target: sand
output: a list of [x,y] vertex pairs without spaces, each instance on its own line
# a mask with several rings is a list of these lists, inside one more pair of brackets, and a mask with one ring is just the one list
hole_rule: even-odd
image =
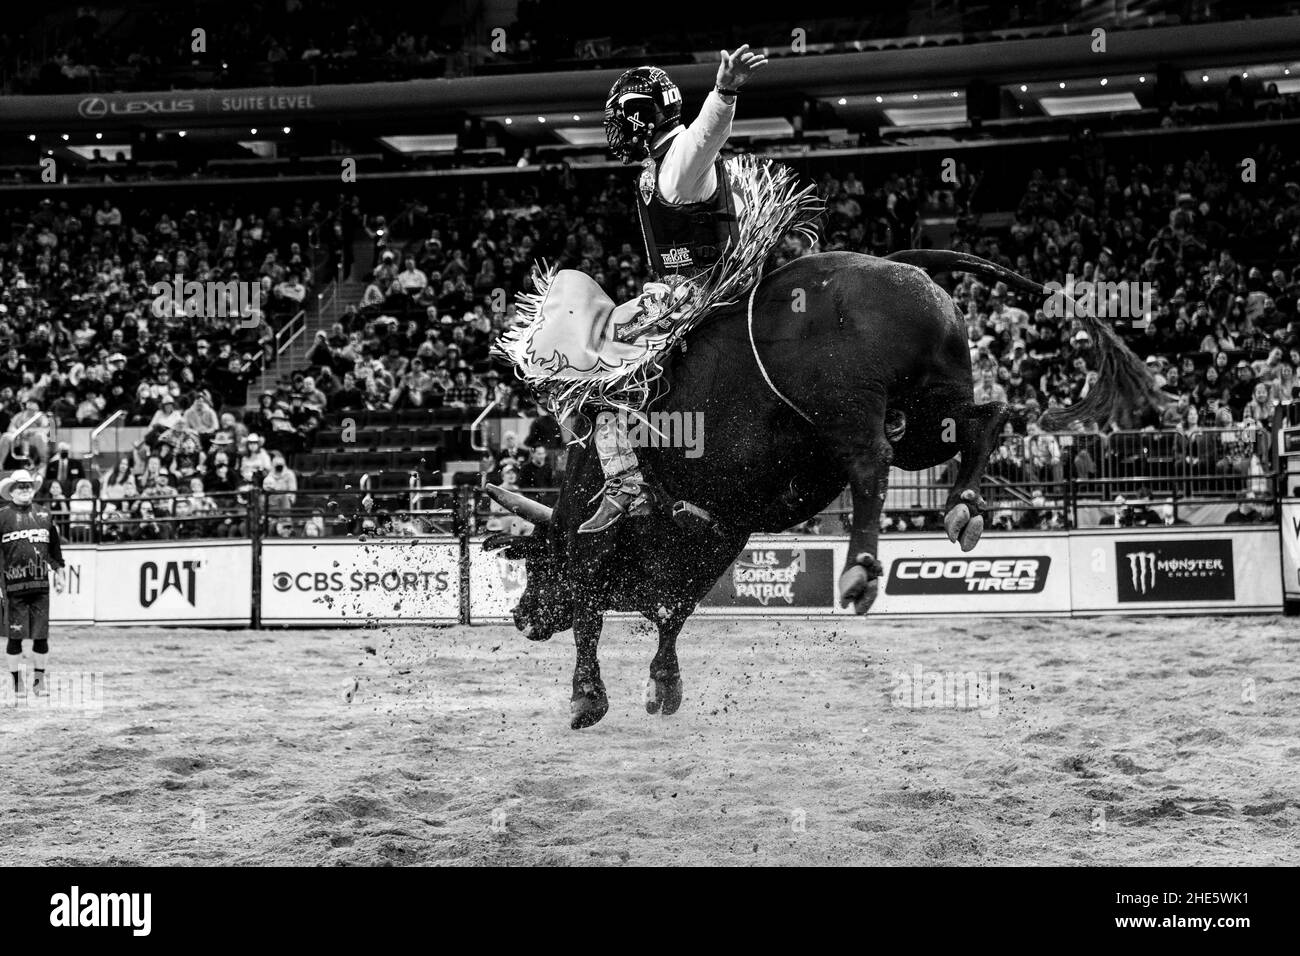
[[[646,715],[640,695],[655,641],[648,627],[618,621],[607,626],[601,656],[612,707],[601,724],[578,733],[567,728],[572,636],[533,646],[507,626],[254,632],[247,631],[55,628],[51,675],[102,674],[102,712],[0,707],[0,865],[714,864],[1300,864],[1300,627],[1289,619],[1188,617],[1137,620],[775,621],[691,620],[679,641],[686,700],[675,717]],[[997,701],[941,698],[943,706],[910,707],[895,675],[920,668],[923,675],[978,671],[997,675]]]

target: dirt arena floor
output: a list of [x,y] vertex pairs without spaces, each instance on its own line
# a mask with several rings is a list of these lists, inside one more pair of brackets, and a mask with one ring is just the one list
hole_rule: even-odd
[[[572,638],[532,646],[506,626],[267,632],[56,629],[52,673],[95,672],[103,676],[102,713],[0,707],[0,864],[372,865],[393,864],[1300,864],[1300,623],[1291,618],[1201,618],[886,623],[882,621],[689,621],[679,646],[687,700],[672,719],[645,714],[641,691],[654,641],[648,627],[618,622],[607,626],[601,656],[612,709],[600,725],[578,733],[567,729]],[[901,691],[919,667],[925,687],[933,674],[974,671],[997,675],[997,696],[982,701]]]

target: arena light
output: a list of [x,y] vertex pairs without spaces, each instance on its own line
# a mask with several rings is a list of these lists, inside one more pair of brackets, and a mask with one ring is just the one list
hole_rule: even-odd
[[1108,84],[1108,78],[1101,78],[1100,81],[1100,85],[1104,87]]
[[1023,84],[1021,84],[1019,88],[1020,92],[1024,93],[1028,91],[1028,89],[1027,85]]
[[513,121],[511,117],[506,117],[504,121],[504,124],[508,126],[512,125]]
[[397,152],[404,154],[437,153],[454,151],[457,147],[457,136],[453,134],[433,134],[431,135],[400,135],[379,137],[379,142]]
[[286,126],[282,128],[282,132],[287,135],[291,133],[291,128],[288,126]]
[[574,122],[580,122],[581,118],[580,119],[580,115],[576,113],[572,115],[572,118]]
[[837,104],[841,106],[847,105],[847,99],[844,97],[838,97]]
[[945,126],[963,124],[967,118],[965,106],[959,105],[946,105],[944,106],[908,108],[891,108],[883,111],[885,116],[893,125],[901,127],[922,126]]
[[760,118],[735,120],[732,125],[732,135],[739,138],[779,138],[792,137],[794,133],[793,128],[789,121],[782,117]]
[[1141,110],[1141,105],[1133,94],[1129,92],[1079,96],[1057,97],[1044,97],[1039,100],[1039,104],[1045,113],[1051,116],[1068,116]]
[[1207,83],[1209,80],[1209,76],[1206,74],[1202,74],[1201,79],[1202,83]]
[[1139,83],[1145,83],[1146,79],[1145,75],[1139,75],[1138,79]]
[[883,101],[883,97],[879,95],[878,94],[875,98],[875,102],[879,104],[884,102]]
[[553,132],[568,144],[577,147],[604,146],[607,141],[603,128],[578,127],[555,127]]
[[69,141],[70,137],[69,134],[65,133],[61,135],[61,139],[65,142]]
[[272,141],[264,140],[251,141],[249,140],[239,140],[236,144],[244,149],[261,158],[267,159],[275,157],[275,145]]
[[132,146],[126,143],[116,144],[109,143],[100,147],[69,145],[68,150],[89,162],[96,161],[95,151],[99,151],[103,155],[115,156],[120,153],[124,158],[129,160],[132,155]]
[[538,124],[544,124],[547,122],[547,118],[543,115],[539,115],[537,118]]
[[100,132],[95,133],[95,138],[98,142],[98,140],[102,140],[103,136],[104,135]]
[[36,138],[35,134],[29,134],[28,138],[30,142],[35,142]]
[[187,135],[187,131],[183,130],[179,130],[181,131],[178,131],[178,137],[183,138]]
[[1066,88],[1066,84],[1063,80],[1059,84],[1059,89],[1063,90]]

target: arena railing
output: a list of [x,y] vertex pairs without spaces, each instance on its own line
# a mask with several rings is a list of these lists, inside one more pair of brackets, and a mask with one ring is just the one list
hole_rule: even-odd
[[237,492],[207,492],[203,494],[139,495],[122,498],[37,497],[36,502],[50,512],[63,540],[71,544],[105,544],[142,541],[168,541],[182,539],[244,538],[249,536],[250,500],[249,494]]
[[[1116,522],[1153,523],[1162,518],[1209,525],[1225,522],[1229,511],[1247,500],[1261,520],[1276,520],[1280,474],[1268,467],[1267,433],[1260,425],[1184,432],[1145,431],[1044,433],[1003,436],[981,486],[990,525],[1002,529],[1091,527]],[[104,499],[41,499],[74,543],[231,537],[467,536],[523,527],[523,523],[489,500],[477,482],[436,485],[420,484],[418,473],[404,471],[363,476],[356,486],[332,490],[258,490],[141,496],[123,501]],[[890,530],[939,530],[953,479],[949,465],[918,475],[894,470],[882,520]],[[846,493],[818,516],[822,532],[846,532],[851,505]],[[561,489],[546,487],[520,490],[544,504],[554,507]],[[113,423],[112,417],[96,430],[96,436]]]

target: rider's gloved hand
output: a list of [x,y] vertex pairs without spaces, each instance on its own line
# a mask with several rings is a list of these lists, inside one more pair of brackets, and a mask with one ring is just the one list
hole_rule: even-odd
[[720,63],[716,80],[717,88],[721,90],[735,90],[745,83],[755,71],[767,63],[766,55],[751,52],[747,43],[730,53],[725,50],[720,50]]

